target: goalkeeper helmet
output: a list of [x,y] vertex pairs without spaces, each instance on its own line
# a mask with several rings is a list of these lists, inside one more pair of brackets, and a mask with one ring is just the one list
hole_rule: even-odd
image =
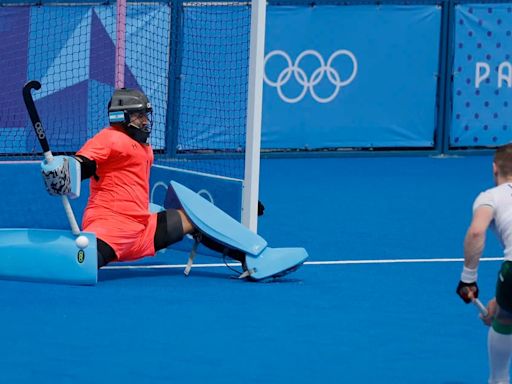
[[147,143],[152,127],[152,107],[146,95],[139,90],[122,88],[116,90],[108,104],[108,109],[109,121],[111,125],[123,126],[127,134],[135,140],[142,143]]

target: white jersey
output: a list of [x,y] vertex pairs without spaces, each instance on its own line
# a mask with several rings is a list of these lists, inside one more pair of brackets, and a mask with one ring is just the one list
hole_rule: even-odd
[[506,260],[512,260],[512,183],[505,183],[487,190],[479,194],[473,205],[473,212],[479,207],[485,205],[493,208],[493,220],[491,223],[491,227],[495,232],[504,249],[504,256]]

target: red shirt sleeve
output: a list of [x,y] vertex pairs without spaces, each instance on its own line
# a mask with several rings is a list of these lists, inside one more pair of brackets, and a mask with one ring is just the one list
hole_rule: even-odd
[[89,159],[96,161],[97,164],[100,164],[106,160],[107,160],[111,152],[112,147],[113,137],[111,133],[112,129],[111,127],[102,130],[97,134],[87,141],[84,145],[76,154],[84,156]]

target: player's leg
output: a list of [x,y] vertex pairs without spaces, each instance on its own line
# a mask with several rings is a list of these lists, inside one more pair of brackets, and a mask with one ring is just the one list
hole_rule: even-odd
[[155,252],[162,249],[166,248],[171,245],[182,240],[185,234],[191,233],[193,231],[193,227],[184,214],[176,209],[168,209],[164,211],[158,212],[156,228],[154,236],[154,242]]
[[194,236],[198,242],[202,244],[208,248],[221,254],[229,257],[242,263],[245,269],[245,262],[246,254],[243,252],[226,246],[218,242],[211,237],[201,232],[197,231]]
[[182,240],[184,235],[191,234],[195,237],[198,242],[215,251],[230,257],[243,263],[245,259],[245,253],[232,249],[223,245],[212,238],[198,231],[186,215],[182,209],[168,209],[157,214],[157,225],[154,239],[155,251],[166,248],[171,245]]
[[504,334],[496,331],[494,326],[489,329],[488,338],[489,370],[490,368],[489,384],[509,384],[510,355],[512,347],[512,334]]
[[488,348],[490,372],[489,380],[489,384],[510,384],[510,363],[512,356],[512,262],[506,260],[502,265],[498,277],[496,291],[497,311],[491,327],[488,334]]
[[102,240],[101,239],[97,239],[97,251],[98,265],[98,269],[117,259],[115,252],[112,247]]

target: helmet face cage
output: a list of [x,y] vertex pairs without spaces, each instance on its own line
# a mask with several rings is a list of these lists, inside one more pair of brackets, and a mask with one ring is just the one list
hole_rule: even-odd
[[153,121],[153,117],[152,110],[141,111],[128,112],[128,118],[129,122],[128,124],[137,128],[145,132],[150,133],[152,129]]
[[[119,124],[125,126],[132,126],[142,131],[147,133],[151,132],[153,122],[152,113],[152,106],[145,94],[138,90],[121,88],[115,91],[108,105],[109,122],[112,124]],[[142,121],[144,117],[145,114],[146,121],[141,125],[134,121],[134,115],[136,120]]]

